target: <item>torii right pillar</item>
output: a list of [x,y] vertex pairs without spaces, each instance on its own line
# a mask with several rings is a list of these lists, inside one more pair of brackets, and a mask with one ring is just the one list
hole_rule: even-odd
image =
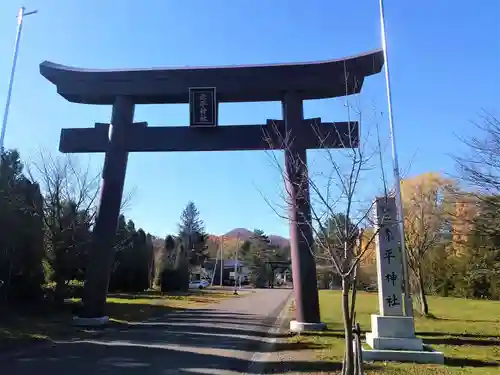
[[320,315],[316,274],[316,265],[311,249],[314,241],[312,229],[308,171],[307,166],[307,149],[300,143],[302,133],[312,130],[305,128],[303,113],[303,101],[298,92],[286,92],[282,103],[285,126],[285,136],[287,140],[284,146],[285,164],[286,197],[288,206],[290,225],[290,242],[292,263],[293,283],[296,313],[295,320],[290,321],[290,331],[295,332],[321,330],[325,329],[325,324],[320,322]]

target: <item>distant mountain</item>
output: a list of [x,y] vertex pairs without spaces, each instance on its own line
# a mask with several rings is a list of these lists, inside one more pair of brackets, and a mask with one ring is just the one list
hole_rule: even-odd
[[243,228],[236,228],[232,230],[223,235],[226,237],[233,238],[237,238],[239,235],[240,240],[245,241],[249,239],[253,235],[253,231]]
[[[235,238],[239,237],[241,241],[245,241],[249,239],[253,235],[253,231],[251,231],[245,228],[236,228],[224,234],[225,237],[230,238]],[[270,234],[272,235],[268,235],[269,241],[270,239],[271,244],[281,247],[285,247],[289,246],[289,239],[285,238],[281,236]]]
[[[232,230],[224,234],[224,235],[229,242],[235,242],[239,234],[240,240],[242,242],[250,239],[254,232],[244,228],[236,228]],[[282,248],[286,247],[290,245],[290,241],[287,238],[277,235],[272,234],[267,236],[272,244]],[[164,239],[159,237],[153,236],[152,240],[155,248],[159,249],[164,247]],[[216,242],[221,237],[216,235],[208,235],[208,237],[211,241]]]

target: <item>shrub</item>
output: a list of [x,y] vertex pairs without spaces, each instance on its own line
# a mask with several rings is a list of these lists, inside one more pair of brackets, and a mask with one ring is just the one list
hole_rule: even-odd
[[161,292],[182,291],[187,291],[189,287],[189,270],[187,266],[182,266],[176,269],[172,268],[165,268],[161,273],[160,279],[160,284]]

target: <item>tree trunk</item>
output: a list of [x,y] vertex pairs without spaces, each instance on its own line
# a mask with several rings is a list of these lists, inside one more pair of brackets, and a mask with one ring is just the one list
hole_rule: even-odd
[[168,260],[164,254],[160,254],[158,259],[154,263],[154,271],[153,281],[152,285],[153,289],[160,289],[161,287],[161,279],[162,273],[165,268],[165,267],[168,262]]
[[345,356],[343,366],[343,375],[354,375],[354,357],[352,341],[352,317],[350,316],[349,301],[349,295],[350,285],[347,279],[343,277],[342,282],[342,289],[343,293],[342,298],[342,306],[344,323],[345,339]]
[[154,251],[153,251],[149,260],[148,271],[148,288],[153,288],[155,287],[154,283],[156,274],[156,268],[154,256]]
[[12,261],[12,255],[8,253],[8,260],[9,264],[8,269],[8,275],[7,279],[4,284],[2,284],[4,295],[4,300],[5,302],[9,301],[9,300],[11,296],[12,273],[13,262]]
[[356,306],[357,286],[357,273],[359,265],[357,265],[353,272],[352,279],[352,295],[351,300],[350,313],[351,323],[356,323],[355,322],[356,315],[355,312]]
[[426,316],[429,314],[429,310],[425,292],[424,283],[422,275],[420,271],[420,269],[417,275],[418,283],[419,295],[420,305],[421,315]]
[[63,305],[64,303],[64,299],[66,295],[66,281],[61,277],[57,277],[56,282],[54,293],[54,302],[58,305]]

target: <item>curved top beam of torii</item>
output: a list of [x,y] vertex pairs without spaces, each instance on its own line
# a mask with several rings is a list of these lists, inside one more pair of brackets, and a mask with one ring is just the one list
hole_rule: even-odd
[[[374,51],[350,57],[327,61],[303,63],[209,67],[156,68],[127,70],[117,70],[84,69],[65,66],[46,61],[40,64],[40,74],[57,86],[58,93],[70,102],[89,104],[113,105],[116,95],[122,95],[133,97],[136,104],[189,103],[189,87],[216,87],[218,102],[281,101],[285,91],[296,91],[301,93],[302,99],[319,99],[343,96],[360,92],[365,77],[380,72],[384,63],[383,51],[379,49]],[[345,79],[347,73],[347,88]]]

